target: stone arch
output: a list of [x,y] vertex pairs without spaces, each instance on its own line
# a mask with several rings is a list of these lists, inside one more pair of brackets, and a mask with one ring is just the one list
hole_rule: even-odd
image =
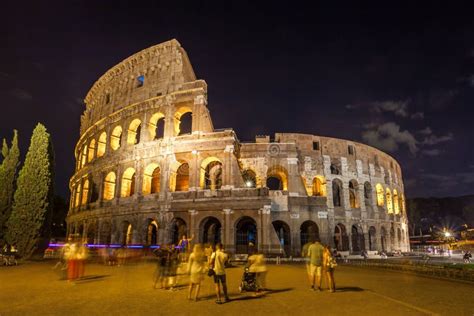
[[256,221],[252,218],[248,216],[244,216],[236,221],[235,228],[235,241],[236,253],[249,253],[249,251],[252,247],[257,247],[258,243],[257,234],[257,225]]
[[116,150],[120,148],[122,143],[122,127],[119,125],[113,129],[110,139],[110,145],[112,149],[112,150]]
[[187,106],[180,106],[176,111],[174,115],[174,123],[175,135],[179,136],[180,135],[188,134],[192,133],[192,111],[191,107]]
[[326,196],[326,182],[324,177],[322,176],[317,176],[313,178],[312,185],[312,195],[315,196]]
[[172,244],[177,245],[179,241],[183,235],[188,235],[187,230],[187,225],[185,221],[181,218],[177,217],[178,218],[174,218],[171,225],[171,229],[170,233],[171,233],[170,239],[172,243]]
[[87,179],[83,179],[82,193],[81,204],[82,205],[86,205],[88,202],[89,195],[90,181],[86,178]]
[[372,204],[372,187],[370,183],[369,182],[365,182],[364,185],[364,201],[366,206],[368,206]]
[[288,174],[287,170],[283,167],[279,165],[277,165],[269,168],[267,172],[266,186],[271,190],[288,190]]
[[319,240],[319,230],[318,226],[315,222],[310,220],[306,220],[301,224],[300,229],[300,241],[302,248],[305,244],[314,242],[315,240]]
[[349,239],[347,233],[346,228],[342,223],[338,223],[335,227],[334,234],[334,240],[335,248],[339,251],[349,251]]
[[355,252],[359,252],[365,250],[365,240],[363,232],[361,227],[356,225],[352,225],[351,231],[352,251]]
[[121,224],[120,244],[125,245],[129,245],[132,243],[133,239],[133,228],[132,224],[128,221],[124,220]]
[[135,169],[130,167],[125,170],[125,171],[122,176],[121,187],[121,192],[120,196],[123,197],[129,197],[133,195],[134,195],[135,191],[136,175]]
[[103,189],[103,199],[106,200],[112,200],[115,196],[116,176],[117,175],[113,172],[109,172],[106,176],[104,180]]
[[245,187],[250,188],[255,188],[257,185],[257,177],[255,172],[251,169],[246,169],[242,172],[242,176]]
[[374,226],[370,226],[369,229],[368,233],[369,241],[369,250],[374,251],[372,250],[376,250],[376,243],[377,245],[376,238],[376,229]]
[[143,185],[142,191],[144,195],[156,193],[160,192],[160,186],[161,170],[158,164],[156,163],[150,163],[150,164],[146,166],[144,170]]
[[377,206],[383,207],[384,205],[384,191],[383,186],[379,183],[377,183],[376,186],[377,204]]
[[381,232],[380,236],[381,240],[381,245],[382,251],[386,251],[387,249],[387,242],[386,237],[387,235],[386,230],[384,226],[381,226]]
[[92,139],[89,144],[88,151],[88,157],[87,161],[90,162],[95,158],[96,142],[96,140],[94,139]]
[[94,244],[95,242],[97,232],[96,229],[96,223],[94,222],[90,223],[88,223],[87,227],[86,240],[87,244]]
[[349,198],[350,206],[352,209],[361,207],[360,206],[359,204],[358,187],[358,182],[355,180],[353,179],[349,181]]
[[279,220],[277,220],[272,222],[273,227],[277,235],[280,245],[280,246],[285,252],[287,256],[291,254],[291,233],[289,225],[283,221]]
[[84,144],[83,149],[81,155],[81,162],[80,166],[81,168],[84,167],[87,161],[88,147],[88,145],[86,144]]
[[201,162],[200,175],[200,187],[204,189],[209,189],[213,190],[220,189],[222,185],[222,164],[221,160],[215,157],[207,157]]
[[217,218],[212,216],[208,216],[202,220],[199,226],[200,228],[200,242],[204,244],[209,244],[214,245],[221,242],[222,238],[221,237],[221,231],[222,227],[221,223]]
[[343,206],[342,203],[342,182],[341,180],[336,178],[332,180],[332,186],[333,202],[333,206],[335,207],[339,207]]
[[82,183],[80,180],[78,184],[76,187],[75,197],[74,206],[76,207],[80,206],[81,202],[81,195],[82,187]]
[[165,117],[163,113],[159,112],[157,112],[152,115],[149,121],[149,132],[150,138],[151,140],[155,140],[160,139],[164,137],[164,133]]
[[127,134],[127,143],[130,145],[138,144],[140,142],[141,134],[141,120],[139,119],[134,119],[129,125],[128,131]]
[[189,165],[185,160],[175,161],[170,167],[171,167],[170,179],[169,183],[171,191],[189,191],[189,173],[190,175]]
[[101,157],[105,154],[107,141],[107,136],[106,132],[102,132],[100,136],[99,137],[97,147],[97,157]]
[[330,173],[333,175],[341,175],[341,173],[340,169],[337,165],[333,163],[333,164],[330,165]]
[[399,202],[399,198],[398,193],[396,189],[394,189],[393,192],[393,205],[394,213],[398,215],[399,214],[400,214]]
[[147,221],[145,239],[145,244],[148,246],[153,245],[157,245],[158,243],[158,232],[159,226],[156,220],[149,218]]
[[389,214],[393,214],[393,206],[392,201],[391,192],[389,188],[387,188],[386,191],[386,202],[387,210]]
[[110,222],[106,221],[101,224],[100,230],[99,243],[102,244],[111,244],[112,227],[111,226]]

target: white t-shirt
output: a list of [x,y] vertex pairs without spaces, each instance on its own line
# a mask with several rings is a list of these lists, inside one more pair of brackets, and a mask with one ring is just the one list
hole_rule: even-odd
[[214,266],[213,270],[215,271],[216,275],[225,275],[225,263],[227,260],[227,254],[221,250],[216,250],[211,256],[211,260],[214,260]]

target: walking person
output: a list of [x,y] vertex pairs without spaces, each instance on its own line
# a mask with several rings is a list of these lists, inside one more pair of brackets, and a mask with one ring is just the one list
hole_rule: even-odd
[[204,253],[203,248],[200,244],[196,244],[193,249],[193,252],[190,254],[188,262],[188,273],[190,276],[190,280],[188,298],[189,300],[193,299],[192,296],[193,290],[195,289],[194,301],[198,300],[199,293],[202,280],[203,280],[206,262],[206,258]]
[[[215,287],[217,298],[216,303],[221,304],[229,301],[230,300],[227,293],[225,266],[228,259],[228,255],[224,252],[222,243],[218,243],[216,246],[216,250],[211,256],[211,266],[214,271],[214,279]],[[221,300],[221,296],[220,287],[222,286],[224,297],[224,301]]]
[[308,253],[309,247],[313,244],[314,240],[313,242],[312,238],[309,242],[305,243],[302,249],[302,254],[301,254],[305,262],[306,269],[307,273],[308,279],[310,286],[312,286],[312,280],[310,264],[309,251]]
[[324,246],[323,259],[323,264],[326,276],[329,289],[330,292],[335,292],[335,286],[334,271],[337,264],[335,259],[332,255],[330,250],[328,246]]
[[323,260],[323,256],[324,248],[317,238],[316,240],[308,249],[308,255],[310,259],[311,286],[311,289],[315,291],[321,291],[321,279]]
[[266,290],[266,277],[267,269],[265,261],[265,258],[263,254],[256,251],[255,252],[255,253],[251,255],[248,259],[249,271],[250,273],[254,273],[256,274],[256,278],[257,292]]

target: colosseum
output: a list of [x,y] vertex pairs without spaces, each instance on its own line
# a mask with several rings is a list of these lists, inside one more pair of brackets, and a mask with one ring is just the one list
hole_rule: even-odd
[[100,244],[147,245],[177,243],[182,235],[193,236],[193,242],[210,243],[222,242],[229,253],[247,253],[250,243],[266,254],[300,255],[303,244],[315,237],[341,251],[357,253],[363,250],[407,251],[409,247],[404,192],[401,169],[396,160],[380,150],[354,141],[314,135],[293,133],[277,133],[272,137],[258,134],[253,142],[241,142],[233,129],[215,129],[207,104],[207,83],[197,78],[185,51],[176,40],[171,40],[135,53],[109,70],[95,82],[85,98],[86,109],[81,117],[80,137],[75,148],[76,168],[70,181],[71,199],[67,220],[69,233],[79,234],[90,243]]

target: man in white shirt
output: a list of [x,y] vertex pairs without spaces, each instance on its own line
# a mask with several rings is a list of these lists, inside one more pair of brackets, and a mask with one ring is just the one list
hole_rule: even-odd
[[[216,250],[211,256],[211,260],[213,269],[215,273],[214,276],[214,280],[216,287],[217,300],[216,301],[217,304],[221,304],[229,301],[227,293],[226,279],[225,268],[225,264],[228,259],[228,255],[223,251],[223,246],[220,242],[216,246]],[[221,302],[220,284],[222,284],[223,291],[225,300]]]

